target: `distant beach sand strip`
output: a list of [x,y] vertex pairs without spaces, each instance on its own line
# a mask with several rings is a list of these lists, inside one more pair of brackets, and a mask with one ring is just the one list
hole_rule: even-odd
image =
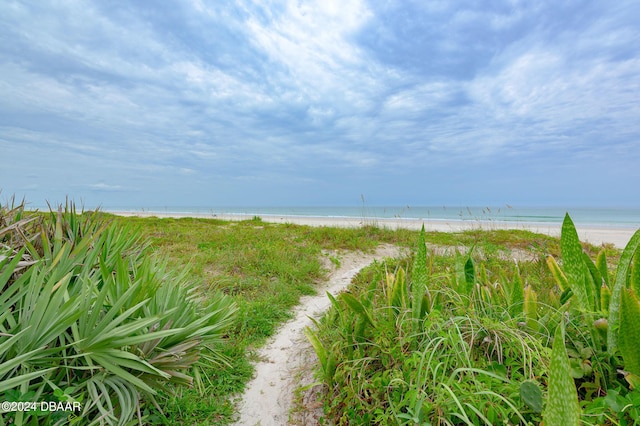
[[[484,230],[513,229],[526,230],[556,237],[560,236],[561,225],[553,223],[537,223],[470,220],[453,220],[397,218],[326,217],[279,215],[259,215],[263,221],[273,223],[336,227],[356,227],[370,225],[391,229],[406,228],[404,229],[419,230],[424,223],[425,231],[450,232],[459,232],[467,230],[480,229]],[[609,243],[618,248],[624,248],[637,229],[630,227],[602,226],[575,224],[581,241],[590,243],[597,246]],[[110,213],[122,216],[182,218],[188,217],[214,219],[233,221],[250,220],[256,216],[251,214],[216,214],[182,213],[144,212],[119,212],[115,211]]]

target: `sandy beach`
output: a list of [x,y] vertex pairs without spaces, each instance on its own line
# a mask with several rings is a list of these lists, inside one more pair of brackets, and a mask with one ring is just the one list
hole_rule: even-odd
[[[367,225],[372,225],[392,229],[402,228],[418,230],[424,225],[426,231],[451,232],[458,232],[471,229],[495,230],[500,229],[520,229],[553,236],[560,236],[561,225],[552,223],[537,223],[494,221],[421,219],[397,218],[369,218],[347,217],[320,217],[276,215],[259,215],[263,221],[273,223],[306,225],[311,226],[356,227]],[[618,248],[624,248],[636,231],[636,228],[626,227],[581,225],[576,223],[576,228],[581,241],[590,243],[597,246],[604,244],[612,244]],[[120,216],[161,217],[181,218],[188,217],[238,221],[251,219],[255,216],[248,214],[220,214],[175,213],[153,212],[109,212]]]

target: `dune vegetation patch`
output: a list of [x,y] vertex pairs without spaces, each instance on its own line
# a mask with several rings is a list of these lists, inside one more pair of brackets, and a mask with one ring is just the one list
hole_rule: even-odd
[[[620,256],[615,270],[607,263],[605,246],[592,261],[580,242],[570,217],[565,218],[557,257],[545,251],[518,261],[486,255],[496,241],[470,246],[455,244],[452,254],[429,242],[423,229],[412,257],[373,265],[358,276],[349,291],[331,299],[333,307],[323,319],[305,331],[318,357],[318,376],[325,387],[324,402],[325,421],[334,424],[446,424],[450,425],[537,424],[635,424],[640,422],[640,375],[638,359],[640,312],[640,231],[636,233]],[[555,249],[554,243],[537,246]],[[513,247],[522,250],[520,242]]]
[[[577,395],[580,420],[588,424],[631,424],[636,418],[637,396],[633,332],[614,335],[636,317],[638,260],[632,247],[622,252],[607,246],[598,248],[564,236],[560,239],[524,231],[427,232],[416,249],[416,231],[394,230],[368,225],[357,228],[315,227],[253,220],[230,222],[217,219],[120,217],[100,212],[76,212],[72,205],[42,213],[26,211],[22,206],[6,205],[0,211],[0,396],[9,401],[81,402],[83,411],[3,413],[4,423],[123,424],[131,420],[145,424],[230,424],[238,417],[238,400],[253,374],[259,348],[291,317],[301,298],[316,293],[350,253],[372,253],[384,243],[405,248],[406,255],[367,267],[353,280],[349,292],[333,298],[331,312],[307,333],[318,354],[321,386],[313,387],[324,421],[348,424],[406,424],[411,423],[474,424],[538,422],[557,409],[546,404],[552,394],[552,371],[568,370]],[[553,363],[566,351],[568,364]],[[564,336],[564,352],[560,346],[558,335]]]

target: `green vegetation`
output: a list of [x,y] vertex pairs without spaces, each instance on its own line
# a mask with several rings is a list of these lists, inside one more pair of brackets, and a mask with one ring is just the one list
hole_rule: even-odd
[[[171,424],[223,424],[233,421],[234,401],[252,375],[251,361],[255,358],[254,350],[273,334],[279,325],[291,318],[291,312],[301,296],[316,293],[315,289],[326,277],[327,271],[322,267],[323,250],[346,251],[356,250],[371,251],[379,244],[385,242],[409,246],[415,237],[410,231],[392,231],[370,227],[354,229],[318,228],[286,224],[279,225],[253,219],[239,222],[231,222],[212,219],[132,218],[113,217],[114,222],[138,228],[142,234],[150,237],[150,249],[168,260],[171,267],[182,268],[187,264],[191,279],[199,283],[204,291],[223,292],[233,299],[239,308],[234,323],[228,330],[225,343],[217,349],[227,357],[227,368],[203,368],[202,388],[172,390],[164,407]],[[335,264],[340,261],[334,256],[328,254],[327,261]]]
[[[86,412],[4,413],[0,424],[88,423],[127,424],[140,418],[143,424],[227,424],[234,420],[234,402],[251,376],[254,351],[286,320],[302,295],[314,293],[328,272],[323,265],[340,265],[340,251],[372,250],[382,242],[412,248],[417,234],[406,230],[393,231],[372,226],[351,229],[269,224],[258,217],[238,223],[211,219],[127,218],[92,212],[77,214],[71,206],[60,212],[30,213],[9,205],[0,209],[0,395],[6,401],[78,401]],[[320,358],[319,373],[326,386],[326,419],[341,424],[457,424],[538,423],[555,415],[577,418],[575,406],[563,414],[547,402],[553,391],[568,394],[566,383],[574,383],[580,411],[577,415],[585,424],[631,424],[638,419],[637,360],[640,262],[631,247],[622,253],[608,246],[599,251],[570,238],[557,239],[524,231],[476,230],[459,233],[424,233],[412,256],[374,264],[356,277],[349,292],[333,299],[331,312],[307,333]],[[568,265],[564,253],[568,253],[580,266]],[[553,374],[559,376],[558,386],[551,386]],[[608,265],[619,265],[616,275]]]
[[[201,283],[203,288],[221,291],[233,298],[239,309],[235,324],[229,331],[226,345],[220,350],[228,356],[230,368],[211,369],[206,372],[209,379],[203,389],[182,389],[172,396],[168,405],[167,415],[174,423],[218,424],[230,421],[233,416],[233,399],[242,390],[252,373],[250,362],[253,357],[253,349],[261,345],[276,329],[278,325],[290,318],[290,312],[300,296],[314,292],[316,285],[324,279],[326,272],[322,266],[323,251],[372,250],[380,243],[390,243],[411,248],[415,242],[415,232],[406,230],[393,231],[369,226],[352,229],[282,225],[253,220],[230,222],[211,219],[131,218],[114,218],[118,222],[139,227],[142,233],[151,237],[151,248],[169,259],[170,264],[176,266],[190,265],[189,269],[193,279]],[[426,236],[428,243],[454,253],[456,247],[477,246],[473,254],[491,263],[503,264],[521,251],[529,253],[536,261],[523,263],[522,270],[546,269],[545,253],[559,254],[558,239],[525,231],[474,231],[460,233],[430,233]],[[450,266],[452,255],[442,255],[433,261],[443,268]],[[339,263],[339,255],[328,254],[326,261],[335,264]]]
[[169,269],[161,259],[150,255],[139,235],[126,226],[114,226],[103,220],[98,213],[77,214],[71,204],[56,212],[45,215],[25,213],[22,206],[1,207],[0,212],[0,395],[4,402],[50,402],[73,408],[69,410],[17,410],[2,413],[0,424],[128,424],[136,418],[136,422],[155,423],[164,420],[158,409],[164,398],[160,388],[199,385],[201,359],[209,365],[224,366],[225,358],[215,349],[226,329],[232,324],[236,307],[228,296],[210,292],[203,301],[198,290],[185,276]]
[[557,247],[548,241],[528,247],[535,255],[528,260],[504,261],[492,248],[496,234],[484,233],[466,252],[444,257],[426,249],[428,236],[422,231],[413,258],[373,265],[354,282],[350,291],[332,299],[333,308],[314,328],[305,330],[320,360],[318,374],[326,389],[324,404],[327,417],[336,424],[434,424],[457,425],[529,424],[566,425],[624,425],[640,423],[639,355],[640,339],[640,302],[637,295],[640,236],[639,230],[620,256],[615,276],[607,266],[606,257],[617,258],[619,253],[604,247],[592,262],[593,247],[581,246],[571,218],[565,217],[560,245],[561,260],[556,262]]

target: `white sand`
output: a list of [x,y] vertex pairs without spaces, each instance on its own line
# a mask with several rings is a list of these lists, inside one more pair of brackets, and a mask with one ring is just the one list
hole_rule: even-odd
[[[446,220],[396,219],[377,219],[316,217],[300,216],[260,215],[261,219],[266,222],[277,223],[285,223],[314,226],[355,227],[366,225],[374,225],[391,229],[403,228],[418,230],[424,225],[427,231],[456,232],[472,229],[484,229],[488,230],[503,229],[521,229],[553,236],[560,236],[561,224],[490,221],[478,221],[472,220],[464,221]],[[637,229],[626,227],[584,226],[577,223],[576,227],[581,241],[590,243],[597,246],[608,243],[612,244],[618,248],[624,248]],[[183,213],[129,212],[112,212],[121,216],[159,217],[166,217],[179,218],[186,217],[209,218],[234,221],[252,219],[253,215],[236,214],[232,215],[227,214],[223,215]]]

